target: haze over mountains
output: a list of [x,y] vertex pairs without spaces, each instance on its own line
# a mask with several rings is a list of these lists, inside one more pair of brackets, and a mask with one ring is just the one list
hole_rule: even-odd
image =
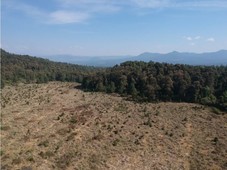
[[47,56],[46,58],[47,58],[54,61],[65,62],[84,65],[95,66],[102,66],[107,67],[116,65],[126,61],[143,61],[147,62],[150,61],[159,62],[163,62],[175,64],[179,64],[200,65],[227,65],[227,50],[219,50],[221,51],[213,52],[200,53],[180,52],[175,51],[168,53],[164,54],[158,53],[154,53],[146,52],[141,54],[137,56],[123,56],[125,57],[119,56],[104,56],[86,57],[82,56],[64,55]]

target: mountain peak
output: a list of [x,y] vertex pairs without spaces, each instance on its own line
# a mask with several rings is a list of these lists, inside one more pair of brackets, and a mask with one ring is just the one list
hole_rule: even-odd
[[179,52],[177,51],[173,51],[168,54],[179,54]]

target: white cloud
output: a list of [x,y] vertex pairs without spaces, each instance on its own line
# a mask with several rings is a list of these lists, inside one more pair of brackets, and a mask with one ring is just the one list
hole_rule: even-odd
[[208,9],[221,8],[227,8],[227,1],[225,0],[198,0],[194,1],[188,0],[181,1],[183,0],[125,0],[125,1],[136,4],[138,7],[143,8],[175,8],[194,9],[199,9],[204,8]]
[[183,38],[189,41],[196,40],[202,39],[201,38],[201,36],[197,36],[193,37],[189,36],[184,36]]
[[[183,1],[179,0],[126,0],[122,1],[118,0],[52,0],[53,3],[55,3],[55,9],[49,10],[42,9],[35,6],[27,5],[29,4],[22,3],[16,0],[6,0],[2,2],[2,6],[9,8],[15,10],[21,11],[27,15],[27,16],[32,17],[41,22],[47,23],[58,24],[78,23],[86,21],[91,18],[98,14],[103,14],[115,12],[126,9],[131,7],[139,9],[148,8],[154,9],[165,8],[175,8],[192,9],[209,8],[213,9],[214,8],[227,8],[227,0],[203,0],[191,1],[187,0]],[[199,35],[195,37],[189,37],[186,39],[190,41],[193,40],[197,40],[201,38]]]
[[209,42],[214,42],[216,40],[212,37],[211,37],[206,40]]
[[68,9],[62,10],[46,11],[33,6],[27,4],[19,3],[16,1],[10,1],[4,4],[7,8],[8,8],[22,12],[28,16],[33,18],[41,22],[51,24],[63,24],[76,23],[80,23],[85,21],[90,18],[90,13],[84,10],[82,11],[76,10],[72,10],[72,11]]
[[190,37],[192,36],[184,36],[183,38],[191,43],[189,44],[193,46],[197,43],[194,42],[203,42],[201,41],[205,42],[203,41],[211,42],[215,42],[215,39],[212,37],[207,38],[203,38],[200,36]]
[[201,37],[202,36],[198,36],[194,37],[195,40],[199,40]]
[[15,0],[11,0],[9,1],[4,1],[4,6],[8,9],[20,11],[27,15],[29,17],[31,17],[41,22],[51,24],[59,24],[80,23],[86,21],[96,14],[99,13],[110,13],[115,12],[120,10],[120,4],[122,3],[116,3],[120,1],[112,0],[54,0],[55,3],[57,3],[57,8],[51,11],[42,9],[35,6],[30,5],[23,3],[19,3],[19,2]]
[[227,8],[227,1],[225,0],[200,0],[194,1],[184,0],[186,1],[175,0],[175,3],[174,0],[171,0],[173,5],[172,6],[172,7],[183,8],[191,8],[189,9],[198,8],[196,9],[201,8],[212,8],[210,9],[219,8]]
[[28,16],[30,16],[34,18],[40,18],[46,16],[47,13],[46,13],[43,11],[37,8],[37,7],[22,3],[18,3],[18,1],[3,1],[2,4],[2,9],[9,10],[7,9],[20,11],[22,12]]
[[187,40],[190,41],[194,38],[191,37],[186,37]]
[[69,9],[73,9],[82,10],[90,13],[95,12],[114,12],[120,10],[120,3],[116,3],[118,2],[114,0],[58,0],[62,6],[63,7]]
[[170,4],[170,0],[130,0],[140,7],[145,8],[153,8],[168,7]]
[[50,13],[48,17],[49,17],[49,21],[50,23],[59,24],[73,23],[77,23],[82,22],[88,19],[91,16],[87,13],[78,12],[66,11],[61,10],[57,11]]

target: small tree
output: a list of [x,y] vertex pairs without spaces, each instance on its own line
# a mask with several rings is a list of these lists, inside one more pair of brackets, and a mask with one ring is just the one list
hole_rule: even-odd
[[226,103],[227,101],[227,91],[224,91],[221,97],[221,101],[222,103]]
[[96,86],[96,91],[105,91],[105,88],[102,82],[100,80]]
[[129,94],[133,96],[134,97],[136,97],[138,92],[137,91],[136,87],[135,89],[135,85],[132,81],[129,85]]
[[107,92],[112,93],[114,93],[116,89],[115,84],[115,83],[111,81],[110,85],[108,87]]

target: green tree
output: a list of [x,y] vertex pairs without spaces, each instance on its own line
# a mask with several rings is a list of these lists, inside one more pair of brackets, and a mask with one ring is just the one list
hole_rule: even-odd
[[116,89],[115,84],[112,80],[110,83],[110,84],[107,89],[107,92],[112,93],[114,93]]
[[132,77],[128,87],[128,92],[131,96],[132,94],[133,99],[134,98],[136,97],[138,93],[137,90],[135,86],[135,81]]
[[130,83],[129,88],[129,94],[133,96],[134,97],[136,97],[138,92],[137,91],[135,87],[134,83]]
[[104,92],[105,90],[105,88],[102,81],[99,81],[96,86],[96,91],[99,91]]
[[127,81],[127,77],[124,75],[123,74],[120,78],[120,80],[118,90],[119,93],[122,94],[126,91],[127,83],[128,85]]
[[221,102],[223,103],[227,103],[227,91],[224,91],[221,97]]

